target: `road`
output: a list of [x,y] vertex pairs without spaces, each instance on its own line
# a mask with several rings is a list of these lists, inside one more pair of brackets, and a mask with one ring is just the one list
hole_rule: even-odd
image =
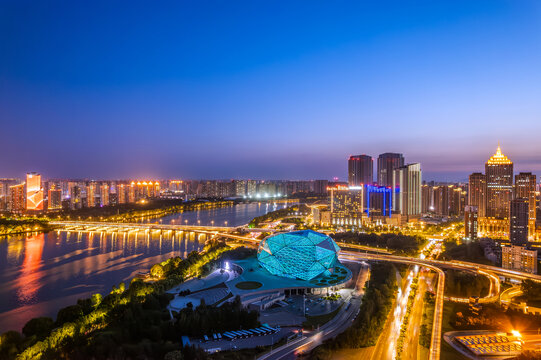
[[333,338],[346,330],[352,323],[358,313],[360,305],[362,292],[365,283],[368,279],[369,273],[367,264],[360,271],[352,297],[344,301],[345,304],[334,318],[319,329],[310,333],[306,333],[301,339],[298,339],[258,358],[258,360],[290,360],[296,358],[296,354],[303,353],[307,353],[327,339]]
[[423,318],[422,317],[424,301],[424,295],[427,288],[427,282],[429,273],[425,271],[420,271],[419,276],[417,292],[413,303],[405,339],[402,355],[402,359],[407,360],[417,360],[420,348],[419,345],[419,340],[420,330]]

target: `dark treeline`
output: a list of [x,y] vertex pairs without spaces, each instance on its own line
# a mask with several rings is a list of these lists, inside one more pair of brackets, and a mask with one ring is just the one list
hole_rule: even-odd
[[176,315],[175,332],[178,334],[192,336],[200,336],[212,333],[254,328],[259,326],[257,311],[250,311],[243,307],[238,296],[231,302],[228,302],[219,307],[206,306],[203,300],[200,305],[195,310],[190,306],[182,310]]
[[312,359],[332,359],[332,353],[338,349],[345,348],[355,348],[366,347],[375,345],[380,334],[383,329],[385,322],[392,307],[396,289],[396,280],[395,269],[392,265],[385,263],[375,263],[371,265],[371,274],[369,285],[362,299],[359,314],[351,326],[346,331],[335,338],[326,341],[312,352]]
[[485,258],[484,254],[484,250],[478,242],[470,242],[466,243],[458,244],[454,241],[446,241],[444,244],[444,250],[442,253],[441,258],[444,260],[458,260],[463,261],[474,262],[482,264],[493,265],[489,260]]
[[0,236],[16,234],[30,232],[42,232],[51,230],[52,228],[47,221],[39,219],[25,218],[18,219],[12,218],[0,218]]
[[523,295],[521,297],[522,300],[527,302],[530,306],[541,306],[541,284],[537,282],[530,280],[523,280],[521,284],[521,290],[523,291]]
[[490,286],[490,281],[486,276],[469,272],[450,270],[451,269],[444,271],[446,272],[445,289],[445,294],[448,296],[463,297],[470,297],[474,296],[483,297],[488,295]]
[[283,218],[294,215],[297,213],[300,215],[305,215],[310,212],[310,208],[304,204],[299,204],[301,205],[296,205],[270,212],[264,215],[254,218],[249,224],[250,227],[258,227],[262,222],[269,221],[277,220]]
[[[23,335],[13,330],[0,335],[0,359],[80,359],[108,358],[115,359],[163,359],[166,353],[180,349],[180,336],[184,334],[186,323],[171,318],[166,306],[173,297],[164,291],[180,283],[186,279],[200,274],[204,265],[231,249],[222,243],[216,243],[201,253],[191,252],[185,260],[175,256],[161,264],[164,271],[162,279],[151,283],[134,278],[128,286],[121,283],[105,296],[96,293],[89,299],[81,299],[76,304],[59,310],[56,322],[49,318],[39,318],[30,320],[23,328]],[[253,324],[253,315],[246,315],[242,310],[225,307],[223,311],[236,313],[239,323]],[[192,348],[184,348],[180,351],[186,359],[202,359],[207,356],[200,351]],[[204,309],[203,313],[210,313],[205,317],[213,316],[225,319],[230,315],[220,315],[212,310]],[[204,324],[199,325],[199,332],[211,331],[210,321],[207,329]],[[191,310],[195,319],[202,313]]]
[[335,241],[382,248],[386,248],[393,251],[398,254],[411,255],[417,254],[424,242],[423,238],[419,236],[410,236],[401,234],[387,233],[382,234],[370,233],[348,232],[343,233],[336,233],[331,236],[335,239]]

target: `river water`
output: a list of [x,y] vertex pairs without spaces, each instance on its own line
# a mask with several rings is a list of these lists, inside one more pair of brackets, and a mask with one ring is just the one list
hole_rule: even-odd
[[[93,293],[108,293],[112,287],[122,281],[128,281],[141,270],[147,270],[154,264],[174,256],[185,256],[191,251],[201,249],[204,243],[179,237],[139,234],[126,234],[49,232],[45,234],[35,234],[31,236],[0,238],[0,333],[9,330],[20,330],[29,319],[40,316],[49,316],[55,318],[58,309],[76,303],[77,299],[89,297]],[[286,204],[251,203],[222,208],[174,214],[149,221],[167,224],[209,225],[224,226],[239,226],[247,223],[253,218],[287,206]]]

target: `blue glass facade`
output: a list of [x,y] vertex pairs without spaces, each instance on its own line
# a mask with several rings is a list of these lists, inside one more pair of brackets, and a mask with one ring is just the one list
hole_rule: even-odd
[[340,249],[336,243],[327,235],[310,230],[304,230],[287,233],[278,234],[267,238],[260,242],[257,255],[260,265],[274,275],[305,280],[310,280],[321,274],[326,275],[331,275],[332,270],[338,262],[337,255]]

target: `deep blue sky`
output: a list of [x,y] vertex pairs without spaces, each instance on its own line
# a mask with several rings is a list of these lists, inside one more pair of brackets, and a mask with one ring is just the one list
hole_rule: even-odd
[[464,179],[469,171],[480,170],[500,140],[504,152],[516,163],[516,169],[541,172],[541,1],[479,1],[308,1],[302,2],[252,1],[121,2],[105,1],[28,2],[0,1],[0,176],[18,176],[33,169],[48,177],[126,178],[131,177],[238,178],[345,178],[347,156],[359,153],[403,152],[408,162],[421,162],[426,179]]

